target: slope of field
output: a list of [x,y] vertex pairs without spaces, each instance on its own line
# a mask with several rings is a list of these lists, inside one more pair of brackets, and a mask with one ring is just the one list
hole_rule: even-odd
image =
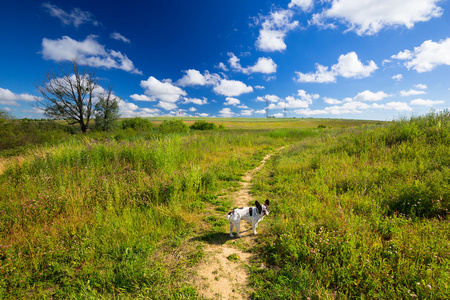
[[254,270],[253,282],[258,288],[255,299],[298,299],[302,298],[321,299],[343,298],[398,299],[450,299],[450,224],[448,220],[450,205],[450,118],[448,111],[394,122],[382,128],[352,129],[345,133],[332,133],[294,143],[287,152],[281,153],[267,168],[266,174],[255,183],[254,192],[270,199],[273,206],[270,230],[262,239],[259,250],[270,267],[265,270]]

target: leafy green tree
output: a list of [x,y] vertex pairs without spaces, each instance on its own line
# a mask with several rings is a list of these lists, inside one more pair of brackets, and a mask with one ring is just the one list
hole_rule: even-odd
[[117,126],[117,120],[119,117],[119,98],[112,94],[112,89],[113,88],[109,87],[107,92],[99,96],[99,99],[94,108],[95,120],[95,124],[96,128],[105,131],[110,131],[114,130]]
[[66,120],[70,125],[79,124],[82,132],[85,133],[88,131],[93,112],[94,99],[100,88],[98,80],[95,76],[95,72],[88,67],[81,68],[75,59],[67,65],[61,65],[59,73],[50,72],[46,74],[44,80],[35,86],[43,97],[36,97],[36,106],[44,110],[44,115],[53,119]]
[[204,121],[195,121],[195,123],[190,126],[190,129],[199,130],[213,130],[218,128],[218,127],[215,123]]

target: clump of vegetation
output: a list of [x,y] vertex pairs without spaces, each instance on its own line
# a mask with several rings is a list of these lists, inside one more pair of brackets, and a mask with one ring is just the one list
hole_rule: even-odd
[[130,118],[122,120],[120,123],[120,128],[124,130],[129,129],[129,128],[138,131],[148,131],[153,129],[153,124],[147,119],[146,119],[139,117],[133,117],[135,118]]
[[119,117],[119,98],[114,96],[112,93],[112,88],[110,87],[107,93],[100,95],[98,101],[95,105],[94,109],[95,117],[95,127],[99,130],[107,132],[112,131],[117,127],[117,120]]
[[180,133],[186,133],[190,130],[189,129],[188,125],[183,122],[184,121],[180,119],[177,119],[173,120],[165,120],[160,124],[158,128],[159,132],[163,134]]
[[190,126],[190,129],[197,130],[214,130],[218,128],[218,127],[215,123],[211,122],[203,121],[195,121],[195,123]]
[[326,125],[320,124],[318,126],[319,129],[323,129],[327,128]]
[[272,290],[271,298],[295,298],[299,295],[312,298],[358,298],[362,297],[382,299],[394,298],[445,299],[450,297],[448,267],[450,259],[450,225],[448,221],[450,206],[450,115],[448,111],[391,122],[385,126],[351,129],[343,133],[329,132],[319,138],[306,139],[295,144],[287,151],[270,162],[271,172],[259,180],[254,188],[255,192],[274,199],[271,217],[267,220],[273,223],[266,235],[259,237],[264,240],[259,249],[270,267],[266,270],[255,270],[252,276],[258,290],[254,299],[267,299],[266,290]]

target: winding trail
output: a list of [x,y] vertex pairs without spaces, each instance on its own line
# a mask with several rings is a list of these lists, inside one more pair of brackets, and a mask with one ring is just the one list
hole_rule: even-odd
[[[217,243],[207,244],[205,250],[205,258],[198,268],[198,277],[195,281],[200,296],[209,299],[249,299],[252,292],[251,288],[248,284],[248,267],[253,256],[249,251],[255,243],[257,236],[254,236],[251,229],[251,224],[243,221],[241,224],[241,238],[230,238],[228,235],[229,231],[225,232],[228,238],[224,243]],[[220,197],[230,197],[233,201],[233,207],[253,206],[254,199],[250,192],[251,182],[255,174],[260,171],[270,157],[275,153],[286,147],[282,147],[264,157],[259,166],[254,169],[247,172],[242,178],[239,190],[230,194]]]

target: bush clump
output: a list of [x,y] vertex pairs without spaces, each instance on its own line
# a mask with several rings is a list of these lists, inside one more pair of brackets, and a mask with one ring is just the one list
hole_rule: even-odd
[[189,127],[182,121],[184,120],[165,120],[158,128],[160,132],[160,133],[164,134],[177,133],[185,133],[189,131]]
[[139,131],[153,130],[153,124],[148,120],[143,118],[137,117],[134,118],[126,119],[120,122],[120,128],[124,130],[130,128]]
[[218,127],[215,123],[204,121],[197,121],[189,127],[191,128],[189,129],[198,130],[214,130],[218,128]]

